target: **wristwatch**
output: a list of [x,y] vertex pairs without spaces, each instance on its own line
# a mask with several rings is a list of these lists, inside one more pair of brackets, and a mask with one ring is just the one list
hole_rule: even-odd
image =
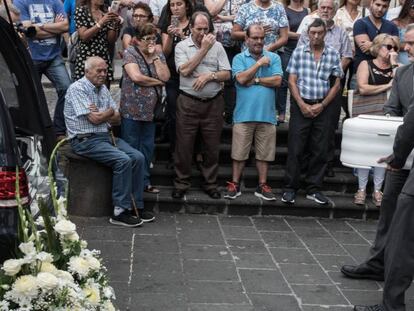
[[160,58],[161,57],[157,56],[153,58],[153,62],[158,61],[156,60],[160,60]]
[[255,77],[254,81],[257,86],[260,82],[260,78],[259,77]]
[[211,75],[212,80],[216,80],[216,74],[214,71]]

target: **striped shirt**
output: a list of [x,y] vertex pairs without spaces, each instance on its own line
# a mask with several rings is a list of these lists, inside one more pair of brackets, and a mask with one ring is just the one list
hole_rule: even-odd
[[340,54],[334,49],[326,45],[325,46],[320,59],[318,63],[315,62],[314,55],[310,48],[309,44],[295,48],[286,70],[291,74],[295,74],[297,77],[297,84],[301,97],[308,100],[316,100],[324,98],[328,94],[330,87],[330,76],[342,77],[343,73],[341,65]]
[[99,111],[104,111],[112,107],[116,112],[118,109],[116,104],[113,100],[109,91],[105,85],[103,85],[99,88],[95,87],[85,76],[79,80],[73,83],[68,89],[66,93],[64,111],[68,137],[72,138],[78,134],[100,133],[104,133],[108,132],[108,125],[106,122],[99,124],[94,124],[89,121],[87,116],[90,112],[89,105],[94,104],[96,105]]

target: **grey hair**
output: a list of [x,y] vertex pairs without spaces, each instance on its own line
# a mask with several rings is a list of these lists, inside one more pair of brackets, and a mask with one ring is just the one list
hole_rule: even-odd
[[104,59],[98,56],[92,56],[87,58],[84,64],[84,68],[85,72],[93,68],[98,61],[105,61]]
[[412,23],[408,25],[406,29],[406,32],[408,32],[414,29],[414,23]]
[[[335,13],[338,9],[339,7],[339,1],[337,0],[331,0],[333,3]],[[326,1],[330,1],[328,0],[318,0],[318,8],[320,7],[322,2]]]

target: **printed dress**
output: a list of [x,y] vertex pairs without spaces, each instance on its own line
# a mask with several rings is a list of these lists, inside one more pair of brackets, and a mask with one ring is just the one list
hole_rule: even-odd
[[[102,25],[102,27],[98,33],[92,38],[88,41],[84,41],[80,40],[78,51],[75,61],[75,72],[74,79],[77,80],[84,76],[84,64],[87,58],[93,56],[97,56],[101,57],[105,60],[108,65],[108,80],[112,81],[113,77],[113,71],[110,57],[109,52],[109,44],[107,38],[108,29],[107,25]],[[75,17],[76,29],[83,27],[89,28],[93,27],[96,23],[93,18],[88,8],[80,6],[76,8]]]

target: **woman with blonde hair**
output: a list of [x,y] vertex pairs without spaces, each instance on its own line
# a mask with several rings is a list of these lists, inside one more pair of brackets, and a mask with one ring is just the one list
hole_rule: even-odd
[[[380,34],[374,38],[372,46],[370,50],[375,59],[366,61],[362,61],[357,70],[357,78],[358,90],[361,95],[373,95],[388,91],[391,87],[394,74],[392,69],[398,66],[397,62],[399,47],[399,42],[398,38],[387,34]],[[358,168],[357,172],[359,188],[354,197],[354,204],[364,204],[366,197],[366,187],[368,182],[370,169],[362,169]],[[378,207],[381,205],[382,195],[381,191],[384,179],[385,172],[385,168],[381,167],[373,167],[374,183],[374,191],[372,195],[374,204]]]

